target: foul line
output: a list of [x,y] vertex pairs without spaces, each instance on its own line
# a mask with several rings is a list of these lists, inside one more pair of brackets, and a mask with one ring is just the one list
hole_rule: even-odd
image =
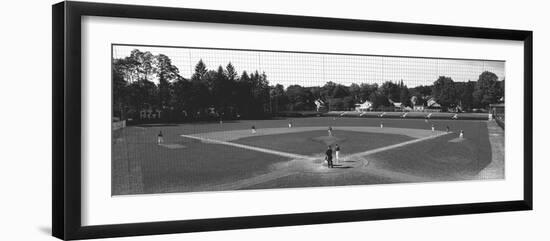
[[403,142],[396,144],[379,148],[362,152],[357,153],[349,155],[348,157],[359,157],[369,155],[380,152],[385,151],[396,148],[411,144],[412,144],[432,139],[448,134],[449,134],[453,132],[446,133],[448,132],[438,132],[440,133],[435,133],[434,135],[417,139],[414,139],[409,141]]
[[194,136],[190,135],[180,135],[183,137],[199,140],[203,142],[219,144],[232,146],[256,151],[261,152],[287,157],[294,159],[313,159],[313,157],[302,155],[297,154],[278,151],[257,147],[240,144],[231,142],[217,140],[199,137]]

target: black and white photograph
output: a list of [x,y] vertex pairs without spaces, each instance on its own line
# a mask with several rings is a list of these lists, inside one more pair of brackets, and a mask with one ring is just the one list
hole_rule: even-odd
[[497,59],[471,59],[319,52],[300,52],[252,49],[206,48],[194,46],[158,46],[114,43],[111,47],[112,119],[111,167],[112,196],[123,195],[267,189],[330,187],[357,185],[394,185],[410,183],[499,180],[505,179],[505,75],[506,61]]
[[166,0],[27,0],[6,2],[2,9],[2,96],[2,151],[0,240],[63,240],[258,241],[307,240],[322,241],[404,240],[408,241],[547,240],[550,211],[548,144],[550,112],[547,108],[550,86],[547,73],[550,33],[547,5],[542,1],[463,1],[445,2],[433,0],[340,1]]

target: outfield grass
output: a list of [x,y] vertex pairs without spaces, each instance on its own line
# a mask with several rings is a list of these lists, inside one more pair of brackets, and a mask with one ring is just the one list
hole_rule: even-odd
[[[491,162],[491,150],[485,121],[445,120],[399,119],[367,118],[312,117],[287,119],[227,121],[222,124],[210,122],[187,124],[131,126],[113,133],[112,160],[112,195],[127,194],[199,191],[204,187],[223,184],[254,177],[272,172],[275,164],[288,162],[290,158],[219,144],[208,144],[180,136],[218,131],[239,130],[249,130],[253,124],[261,133],[261,128],[285,128],[291,120],[293,127],[364,126],[377,127],[382,123],[387,127],[430,130],[433,124],[436,130],[444,131],[447,127],[456,133],[378,153],[366,157],[370,162],[368,168],[379,168],[391,173],[402,173],[424,177],[435,180],[462,180],[469,179]],[[406,180],[350,169],[340,170],[338,175],[319,175],[311,173],[294,174],[246,187],[243,189],[368,184],[406,182]],[[232,142],[279,151],[306,155],[321,155],[326,149],[326,131],[309,131],[303,132],[247,137]],[[334,135],[341,146],[343,155],[369,150],[411,140],[410,136],[393,134],[345,131],[335,128]],[[156,145],[156,138],[159,131],[163,132],[166,146]],[[464,130],[466,138],[462,141],[456,140],[459,130]]]
[[[113,169],[112,178],[114,182],[119,183],[117,187],[113,184],[112,195],[134,193],[149,193],[195,191],[203,185],[214,185],[242,178],[246,178],[269,172],[270,165],[277,162],[287,161],[288,158],[245,150],[217,144],[205,144],[198,141],[181,138],[165,128],[164,134],[166,143],[175,143],[181,145],[180,148],[171,149],[155,144],[156,132],[155,128],[143,130],[131,128],[127,129],[129,134],[124,142],[118,143],[113,146],[113,163],[128,163],[127,166],[139,166],[139,172],[134,172],[129,175],[139,175],[138,179],[142,179],[142,190],[126,190],[130,187],[125,186],[124,180],[120,181],[121,172],[127,172],[123,168]],[[129,181],[136,181],[136,178],[129,178]],[[152,134],[153,138],[149,138]]]
[[491,149],[488,137],[487,127],[485,122],[452,122],[453,129],[461,129],[465,131],[466,138],[462,140],[457,140],[458,134],[445,136],[432,140],[402,147],[390,152],[381,152],[368,157],[372,160],[372,164],[379,167],[401,172],[405,172],[416,175],[430,177],[440,180],[460,180],[475,175],[491,162]]

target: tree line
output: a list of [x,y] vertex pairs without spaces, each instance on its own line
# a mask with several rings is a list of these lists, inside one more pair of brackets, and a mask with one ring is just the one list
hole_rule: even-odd
[[401,81],[387,81],[380,84],[352,84],[348,86],[329,81],[322,86],[305,87],[298,85],[291,85],[285,88],[282,84],[270,85],[266,74],[255,71],[251,73],[244,71],[239,74],[231,63],[209,70],[203,60],[198,60],[191,78],[184,78],[168,56],[161,54],[155,55],[135,49],[127,57],[114,59],[112,67],[113,95],[113,116],[118,118],[139,120],[141,111],[148,110],[161,111],[161,119],[168,121],[199,120],[217,118],[229,119],[240,118],[265,118],[284,111],[307,111],[316,110],[315,101],[323,101],[326,110],[352,110],[356,104],[371,100],[373,109],[381,109],[390,107],[397,101],[403,106],[424,105],[431,98],[441,105],[443,111],[459,109],[463,111],[470,111],[475,108],[486,108],[489,104],[496,103],[504,96],[504,80],[500,82],[495,74],[487,71],[480,74],[477,81],[455,82],[451,77],[441,76],[430,85],[409,88]]

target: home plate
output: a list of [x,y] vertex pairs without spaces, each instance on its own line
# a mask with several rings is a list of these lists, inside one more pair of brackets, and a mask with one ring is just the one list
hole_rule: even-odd
[[185,146],[180,144],[160,144],[158,145],[169,149],[178,149],[185,148]]

